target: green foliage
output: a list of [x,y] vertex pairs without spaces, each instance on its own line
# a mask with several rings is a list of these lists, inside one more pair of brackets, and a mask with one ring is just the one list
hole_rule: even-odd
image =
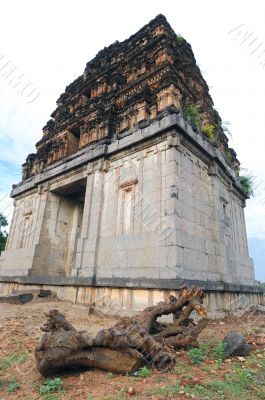
[[228,164],[231,163],[232,159],[232,156],[229,150],[227,149],[225,150],[224,151],[224,156],[226,160],[228,163]]
[[[217,399],[217,397],[214,397],[212,392],[202,385],[186,385],[184,389],[185,394],[196,396],[196,398],[203,399],[211,400],[213,399]],[[222,397],[218,397],[219,400]]]
[[191,124],[197,127],[198,128],[200,128],[201,124],[200,116],[199,114],[198,107],[195,105],[190,103],[186,103],[183,108],[185,116]]
[[214,349],[214,358],[219,362],[223,362],[226,356],[226,351],[225,353],[226,345],[222,341],[218,341],[218,342],[215,348]]
[[143,367],[141,367],[138,372],[137,375],[143,378],[145,378],[151,376],[151,370],[145,366]]
[[185,373],[186,373],[190,372],[191,368],[190,365],[185,365],[184,363],[180,362],[178,362],[174,369],[174,373],[178,375]]
[[239,184],[240,183],[243,188],[245,192],[248,196],[253,196],[254,194],[254,188],[253,179],[252,181],[251,177],[240,175],[238,177]]
[[20,386],[15,379],[13,379],[9,381],[8,380],[7,387],[6,391],[9,393],[16,391],[20,388]]
[[204,355],[202,350],[199,348],[193,348],[188,352],[188,356],[192,364],[197,365],[201,364],[204,360],[205,359],[205,355]]
[[214,135],[215,125],[212,124],[209,124],[205,125],[202,129],[202,133],[212,142],[214,138]]
[[262,284],[261,282],[261,287],[265,289],[265,282],[263,282]]
[[23,352],[18,355],[13,355],[15,354],[9,355],[0,360],[0,369],[4,371],[5,371],[13,365],[17,364],[21,364],[25,362],[26,361],[28,357],[28,353],[27,352]]
[[181,35],[176,35],[176,40],[177,44],[182,44],[184,39]]
[[165,395],[163,396],[170,395],[174,395],[179,393],[180,389],[180,387],[178,383],[174,384],[176,385],[165,385],[164,387],[158,388],[153,389],[150,394],[153,395]]
[[1,212],[0,214],[0,228],[2,227],[6,227],[8,224],[6,217],[5,218]]
[[62,387],[63,383],[61,379],[59,378],[53,378],[55,379],[50,379],[46,381],[42,386],[41,384],[39,391],[41,395],[44,395],[56,392],[58,392],[62,391]]
[[[249,399],[253,398],[252,390],[256,380],[256,376],[255,372],[249,369],[242,369],[240,365],[233,373],[225,374],[224,380],[216,380],[218,381],[210,380],[199,385],[189,385],[185,386],[184,390],[186,394],[192,394],[197,397],[201,399],[213,400],[226,399],[231,399],[235,400],[240,398],[245,399]],[[258,394],[256,398],[263,398],[263,390],[258,389]]]
[[209,342],[205,342],[200,344],[199,348],[205,357],[210,356],[212,351],[211,348],[211,343]]
[[0,232],[0,252],[5,250],[6,243],[7,239],[7,235],[5,234],[1,234]]
[[4,250],[5,248],[6,241],[8,236],[6,232],[2,230],[2,228],[7,226],[8,224],[6,217],[5,218],[1,212],[0,214],[0,252]]

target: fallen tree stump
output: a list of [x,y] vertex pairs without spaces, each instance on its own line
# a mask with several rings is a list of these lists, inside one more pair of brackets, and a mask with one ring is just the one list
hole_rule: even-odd
[[[137,371],[141,365],[148,364],[157,370],[166,371],[174,367],[176,360],[176,350],[180,348],[197,345],[197,337],[207,325],[207,311],[202,307],[204,295],[203,291],[197,287],[188,288],[184,286],[178,289],[178,297],[170,296],[167,301],[159,303],[155,306],[147,308],[133,317],[122,317],[112,328],[100,330],[95,337],[90,337],[86,331],[78,331],[67,321],[65,317],[56,310],[50,310],[47,315],[47,323],[41,328],[45,333],[35,351],[35,355],[39,372],[46,376],[61,369],[80,366],[100,368],[107,371],[121,373]],[[160,316],[173,314],[173,323],[164,323],[156,321]],[[190,316],[193,311],[203,318],[196,324]]]

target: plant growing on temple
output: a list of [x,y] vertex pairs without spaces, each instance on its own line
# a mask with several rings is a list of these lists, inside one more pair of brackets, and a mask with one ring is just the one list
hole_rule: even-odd
[[188,121],[193,125],[198,128],[200,128],[201,124],[201,122],[198,107],[195,105],[190,103],[186,103],[183,108],[184,114]]
[[215,125],[211,124],[206,124],[202,129],[202,133],[212,142],[214,138],[214,135]]
[[232,160],[232,156],[229,150],[227,149],[224,150],[224,154],[225,160],[226,160],[228,164],[230,164]]
[[3,228],[7,226],[8,224],[6,217],[2,216],[4,215],[0,213],[0,252],[4,250],[5,248],[7,237],[8,236],[6,231],[3,231]]
[[246,195],[251,196],[255,195],[254,194],[254,190],[253,179],[252,181],[251,177],[240,175],[238,177],[239,184],[240,183],[244,190],[246,194]]
[[176,34],[176,40],[177,44],[181,44],[183,42],[184,38],[182,36],[178,34],[177,36]]

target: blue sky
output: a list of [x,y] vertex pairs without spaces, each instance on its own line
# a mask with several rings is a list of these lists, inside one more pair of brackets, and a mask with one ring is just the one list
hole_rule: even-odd
[[213,2],[209,0],[163,1],[141,2],[137,0],[133,2],[110,1],[91,2],[80,0],[74,2],[66,0],[38,2],[29,0],[19,1],[11,0],[1,5],[0,46],[0,60],[3,55],[28,79],[40,94],[34,102],[29,103],[25,96],[19,95],[3,77],[0,68],[0,212],[4,210],[10,216],[12,209],[12,201],[8,197],[12,184],[20,180],[21,165],[24,161],[27,154],[34,151],[34,145],[41,137],[41,130],[56,106],[56,100],[70,82],[83,72],[85,65],[99,50],[117,40],[124,40],[158,14],[163,13],[168,19],[174,30],[184,36],[192,45],[197,61],[208,84],[216,107],[224,121],[229,121],[232,138],[231,143],[248,174],[253,175],[257,188],[255,197],[247,202],[246,217],[250,251],[255,261],[257,278],[265,281],[264,259],[265,255],[265,178],[264,156],[265,140],[263,117],[264,113],[265,73],[265,30],[264,22],[265,6],[261,0],[250,3],[244,0]]

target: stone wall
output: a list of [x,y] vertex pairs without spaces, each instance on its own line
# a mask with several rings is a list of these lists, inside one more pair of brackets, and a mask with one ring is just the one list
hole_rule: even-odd
[[219,283],[241,286],[240,292],[254,293],[256,300],[259,292],[258,283],[255,279],[253,263],[248,253],[244,215],[245,197],[233,171],[228,166],[218,149],[214,148],[207,139],[196,133],[180,114],[173,112],[143,128],[128,131],[107,146],[96,146],[89,151],[80,150],[75,158],[71,157],[46,169],[40,174],[14,188],[15,208],[7,250],[1,253],[0,264],[1,281],[6,282],[8,277],[16,282],[27,283],[19,278],[37,278],[37,284],[45,283],[46,277],[53,286],[55,277],[61,277],[67,281],[55,285],[77,285],[76,294],[80,285],[116,288],[137,288],[147,293],[155,289],[169,290],[184,282],[193,283],[212,288]]
[[1,275],[13,276],[16,275],[27,275],[33,266],[33,261],[38,252],[38,246],[40,242],[41,226],[41,221],[43,221],[46,205],[48,192],[37,192],[37,190],[30,190],[25,197],[23,196],[14,200],[14,209],[7,243],[5,251],[0,254]]
[[149,301],[157,290],[173,290],[181,283],[198,284],[214,294],[217,303],[226,302],[222,292],[246,293],[249,298],[253,295],[256,302],[261,292],[255,279],[253,262],[248,253],[244,214],[246,194],[238,181],[239,163],[234,150],[230,148],[221,122],[190,46],[183,38],[177,37],[163,15],[159,15],[133,36],[121,43],[117,42],[99,52],[95,58],[87,63],[84,73],[68,86],[57,102],[57,106],[43,130],[43,138],[36,144],[37,152],[28,156],[23,168],[22,182],[13,186],[14,212],[6,250],[0,254],[0,280],[8,285],[14,283],[49,284],[61,287],[62,293],[71,289],[76,297],[82,292],[99,293],[97,287],[117,293],[129,293],[128,309],[136,309],[138,300],[133,300],[136,293]]
[[[82,286],[32,285],[13,283],[0,283],[0,294],[9,294],[16,290],[31,290],[39,288],[50,290],[56,293],[59,299],[78,304],[86,304],[89,310],[93,308],[108,315],[120,316],[131,315],[148,307],[156,304],[160,301],[166,300],[170,294],[177,296],[177,292],[173,290],[142,289],[122,288],[96,287]],[[251,293],[236,291],[205,291],[204,305],[208,310],[209,317],[214,319],[221,318],[236,314],[241,315],[248,310],[252,306],[259,304],[265,304],[264,294],[258,293]]]
[[109,160],[103,169],[98,169],[88,174],[83,225],[77,249],[77,261],[72,275],[100,278],[130,278],[174,279],[178,278],[254,284],[253,264],[248,255],[243,209],[244,200],[231,191],[224,179],[216,174],[209,175],[208,164],[182,145],[171,147],[168,137],[156,144],[147,146],[139,151],[120,153]]

